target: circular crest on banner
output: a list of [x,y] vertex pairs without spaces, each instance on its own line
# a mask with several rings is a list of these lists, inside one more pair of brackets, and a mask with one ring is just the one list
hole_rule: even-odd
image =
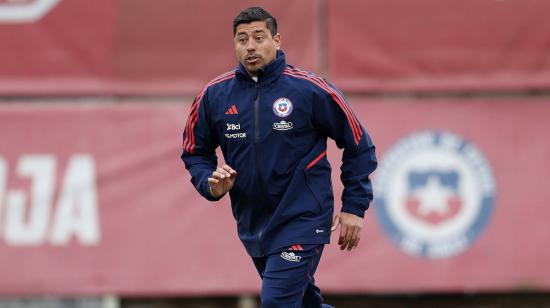
[[468,249],[486,226],[492,211],[496,191],[495,182],[491,168],[487,160],[475,146],[456,134],[443,131],[423,131],[403,138],[390,148],[381,161],[374,184],[376,215],[386,234],[404,251],[412,255],[435,259],[454,256]]
[[277,116],[281,117],[285,117],[289,116],[292,112],[293,108],[293,104],[292,103],[288,98],[282,97],[278,99],[273,103],[273,111]]

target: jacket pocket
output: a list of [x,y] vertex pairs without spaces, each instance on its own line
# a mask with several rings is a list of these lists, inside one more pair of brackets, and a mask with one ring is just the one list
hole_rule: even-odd
[[313,160],[306,166],[306,171],[313,167],[316,164],[322,159],[326,157],[326,150],[325,150]]
[[326,150],[325,150],[309,163],[304,170],[306,185],[314,197],[317,202],[319,212],[321,212],[327,202],[327,198],[332,198],[331,169],[330,165],[326,157]]

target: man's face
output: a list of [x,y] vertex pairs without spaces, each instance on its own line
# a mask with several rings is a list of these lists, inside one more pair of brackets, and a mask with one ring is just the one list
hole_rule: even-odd
[[251,76],[258,76],[258,70],[263,66],[272,62],[276,57],[276,52],[280,45],[280,36],[278,33],[273,37],[271,34],[264,21],[257,21],[246,24],[241,24],[237,26],[236,32],[234,40],[237,56],[240,62]]

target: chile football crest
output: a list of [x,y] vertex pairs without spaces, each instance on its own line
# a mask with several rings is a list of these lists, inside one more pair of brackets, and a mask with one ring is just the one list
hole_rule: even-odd
[[273,103],[273,111],[277,116],[281,117],[285,117],[289,116],[292,113],[293,107],[292,103],[288,98],[282,97],[278,99]]
[[486,159],[476,147],[455,134],[447,132],[427,131],[410,135],[397,143],[383,157],[375,183],[375,211],[384,230],[401,249],[410,254],[431,258],[443,258],[455,255],[469,248],[487,224],[493,206],[495,191],[495,184],[491,169]]

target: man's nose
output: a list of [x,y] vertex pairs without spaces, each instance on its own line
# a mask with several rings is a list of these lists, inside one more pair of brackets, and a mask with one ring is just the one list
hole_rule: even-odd
[[248,51],[255,50],[255,44],[254,40],[250,39],[247,41],[246,48]]

